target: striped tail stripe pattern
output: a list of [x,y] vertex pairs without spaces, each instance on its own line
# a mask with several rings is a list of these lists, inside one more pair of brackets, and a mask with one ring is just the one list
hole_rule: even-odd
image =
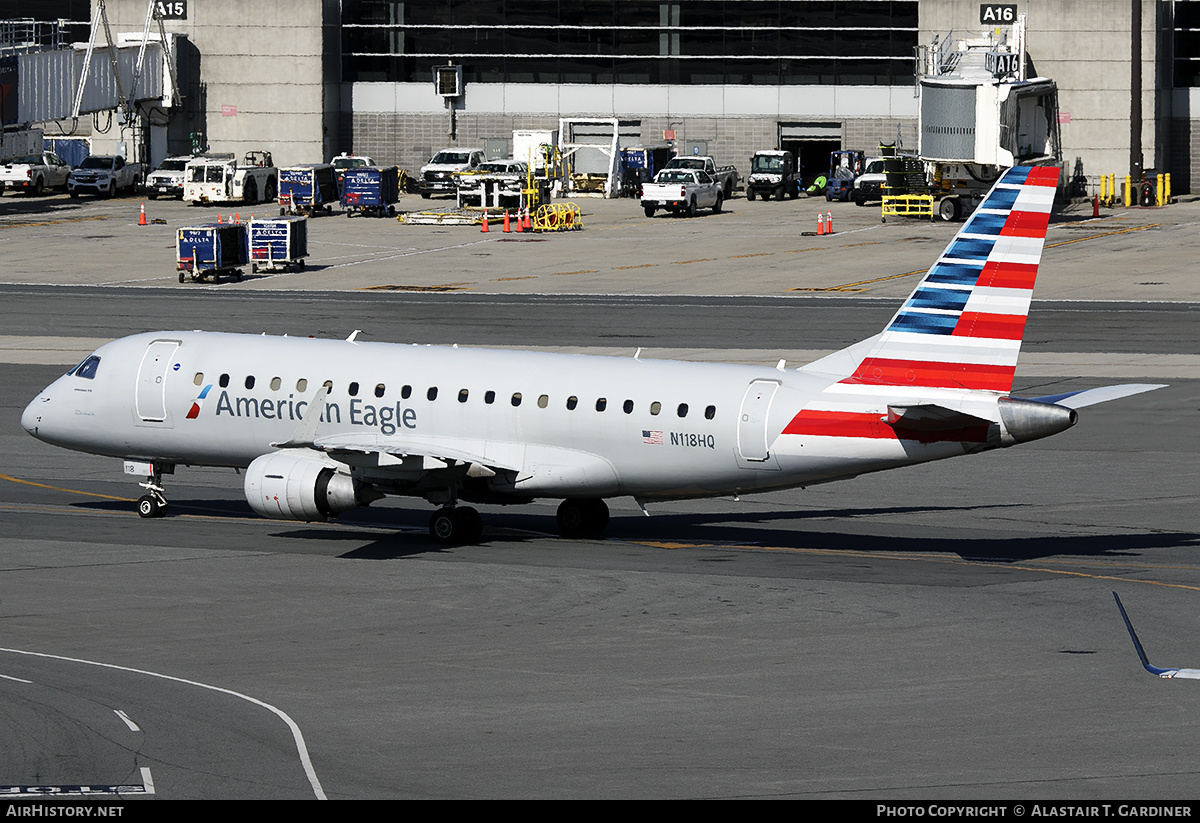
[[1058,167],[1015,167],[1006,172],[952,241],[884,331],[873,350],[843,383],[867,386],[913,386],[1008,392],[1011,387],[1059,173]]

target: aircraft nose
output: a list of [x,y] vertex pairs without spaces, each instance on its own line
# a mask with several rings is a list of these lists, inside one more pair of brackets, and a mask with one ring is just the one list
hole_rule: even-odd
[[28,433],[35,437],[39,437],[38,432],[41,422],[43,410],[47,407],[50,399],[49,395],[44,392],[26,406],[21,417],[21,425]]

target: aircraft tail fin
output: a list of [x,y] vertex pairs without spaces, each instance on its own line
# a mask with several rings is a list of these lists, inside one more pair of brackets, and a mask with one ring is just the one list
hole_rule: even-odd
[[1010,391],[1060,172],[1058,167],[1017,166],[1005,172],[930,269],[843,383],[889,386],[936,387],[1006,392]]

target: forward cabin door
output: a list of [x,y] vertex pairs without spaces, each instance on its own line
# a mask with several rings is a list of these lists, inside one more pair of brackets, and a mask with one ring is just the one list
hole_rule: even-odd
[[167,421],[166,404],[166,378],[175,352],[180,345],[179,341],[167,340],[154,340],[148,347],[139,368],[136,392],[136,412],[142,422],[153,423],[163,423]]

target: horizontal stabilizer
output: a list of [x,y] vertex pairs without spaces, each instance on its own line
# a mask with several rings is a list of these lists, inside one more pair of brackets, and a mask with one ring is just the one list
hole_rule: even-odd
[[896,430],[921,431],[942,431],[982,425],[986,426],[993,422],[989,420],[934,404],[921,404],[911,406],[889,405],[885,422]]
[[1056,404],[1072,409],[1076,409],[1099,403],[1106,402],[1166,387],[1169,384],[1123,384],[1078,391],[1056,395],[1031,398],[1033,401]]

